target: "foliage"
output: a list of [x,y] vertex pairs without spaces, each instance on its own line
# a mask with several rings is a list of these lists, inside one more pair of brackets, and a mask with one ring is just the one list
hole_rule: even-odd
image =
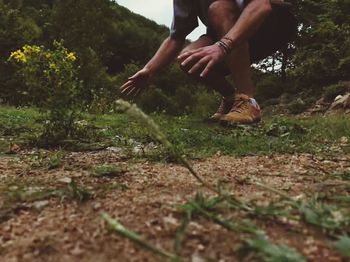
[[74,63],[77,59],[75,54],[68,51],[61,42],[54,41],[54,50],[46,50],[42,47],[25,45],[23,48],[11,53],[9,60],[17,63],[20,67],[18,75],[23,77],[23,80],[26,84],[31,103],[38,106],[46,116],[45,129],[43,136],[49,140],[54,141],[59,141],[72,135],[74,131],[78,113],[82,109],[78,100],[78,95],[81,84],[77,77],[77,69]]
[[[343,137],[349,137],[350,123],[346,116],[337,116],[317,117],[310,119],[296,119],[288,117],[282,117],[266,118],[264,122],[255,127],[239,126],[232,128],[223,127],[207,121],[200,117],[189,116],[171,117],[164,114],[151,114],[154,121],[163,128],[164,132],[171,143],[174,144],[188,156],[194,158],[211,156],[217,153],[240,156],[253,154],[266,155],[277,153],[296,153],[301,152],[315,154],[325,153],[334,154],[348,150],[346,146],[340,148],[339,143]],[[146,148],[150,146],[143,156],[156,160],[164,160],[164,148],[155,142],[144,125],[139,125],[137,121],[124,115],[114,114],[98,115],[84,114],[88,130],[95,130],[85,142],[87,146],[100,144],[97,148],[105,148],[112,145],[126,149],[133,156],[137,156],[129,150],[132,146],[140,145]],[[6,143],[16,143],[25,147],[32,144],[31,141],[42,132],[41,119],[38,111],[31,109],[17,109],[10,107],[0,107],[0,135]],[[81,134],[86,137],[86,130]]]
[[57,152],[51,155],[48,160],[48,168],[51,169],[55,169],[61,166],[63,158],[64,158],[65,154],[61,151],[57,151]]
[[[26,44],[50,47],[54,39],[63,39],[66,46],[80,58],[75,62],[80,69],[77,76],[84,82],[79,91],[79,98],[84,105],[84,109],[99,113],[104,113],[110,111],[114,100],[120,97],[118,88],[126,78],[130,76],[130,65],[134,65],[138,68],[145,63],[153,55],[163,39],[168,35],[168,29],[131,12],[113,1],[103,0],[92,0],[87,6],[83,0],[75,1],[71,0],[59,1],[54,0],[18,1],[1,0],[0,5],[0,73],[0,92],[2,101],[17,105],[25,105],[29,103],[25,81],[19,77],[19,68],[7,63],[5,58],[15,50]],[[319,87],[337,83],[340,80],[347,80],[349,69],[349,20],[348,16],[349,6],[348,0],[327,1],[308,1],[291,0],[299,23],[299,37],[285,50],[279,52],[259,63],[254,75],[257,88],[257,97],[262,104],[266,99],[276,98],[284,92],[299,92],[303,89],[308,97],[310,89],[317,93],[321,91]],[[205,91],[186,77],[175,64],[161,72],[154,82],[154,86],[135,102],[146,112],[162,111],[172,115],[190,113],[206,116],[215,111],[217,101],[212,92]],[[299,112],[304,108],[297,105]]]
[[338,240],[334,245],[337,250],[345,257],[350,258],[350,237],[348,236],[340,236]]
[[[26,44],[49,47],[55,39],[63,39],[66,46],[80,58],[75,63],[81,68],[78,72],[78,78],[82,80],[84,84],[79,93],[80,98],[88,110],[92,101],[100,101],[100,105],[107,104],[111,106],[111,99],[116,99],[114,91],[118,87],[113,77],[122,71],[125,65],[136,61],[143,64],[152,56],[168,31],[164,26],[159,26],[154,22],[133,13],[113,1],[105,0],[92,0],[87,6],[85,1],[75,1],[71,0],[59,1],[54,0],[18,1],[12,1],[2,0],[0,4],[0,54],[0,75],[1,83],[0,90],[1,98],[12,104],[21,105],[27,104],[26,96],[22,94],[26,92],[25,85],[15,75],[18,69],[6,63],[5,59],[10,53]],[[107,102],[103,100],[109,98]]]
[[324,98],[326,102],[333,102],[335,98],[339,95],[344,95],[344,93],[348,90],[350,90],[349,85],[346,83],[341,82],[339,83],[324,87]]
[[349,18],[350,4],[349,0],[342,0],[330,1],[326,0],[316,1],[309,0],[303,1],[295,0],[294,2],[296,9],[295,13],[298,17],[299,23],[299,36],[296,42],[296,51],[293,60],[294,67],[291,73],[296,81],[299,90],[305,87],[311,88],[336,82],[340,80],[345,80],[349,77],[350,63],[350,22]]
[[142,247],[156,254],[168,259],[172,261],[180,261],[176,255],[169,252],[161,249],[148,243],[143,237],[136,233],[128,229],[121,224],[116,220],[115,220],[105,213],[101,215],[103,219],[111,229],[111,230],[119,235],[120,235],[129,239],[137,244]]
[[308,107],[308,105],[300,98],[299,98],[296,100],[291,102],[288,106],[289,113],[294,114],[299,114],[305,111]]
[[241,249],[241,253],[249,252],[253,252],[257,253],[258,257],[267,262],[306,262],[305,258],[293,249],[287,246],[283,245],[278,245],[271,243],[265,235],[256,235],[255,238],[245,240],[243,245]]
[[188,170],[193,177],[204,186],[211,190],[216,191],[212,187],[203,180],[194,169],[190,163],[180,150],[171,143],[166,136],[161,130],[159,126],[149,117],[134,104],[133,106],[127,102],[119,99],[116,103],[116,108],[117,110],[130,116],[137,120],[140,124],[145,126],[149,134],[153,137],[164,146],[168,154],[175,159]]

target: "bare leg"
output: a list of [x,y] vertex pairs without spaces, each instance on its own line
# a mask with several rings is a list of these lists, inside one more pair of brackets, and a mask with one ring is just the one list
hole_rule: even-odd
[[[204,78],[201,78],[195,74],[191,75],[191,77],[193,77],[198,80],[202,82],[206,85],[212,88],[218,92],[224,97],[229,97],[233,96],[234,92],[234,89],[226,79],[222,73],[221,75],[218,71],[213,71],[208,74],[208,76],[203,79]],[[213,40],[210,37],[206,36],[201,36],[197,41],[193,42],[187,46],[186,46],[182,52],[182,53],[187,51],[192,50],[211,45],[213,44]],[[187,73],[188,73],[188,70],[192,67],[188,67],[184,68],[182,67],[183,71]],[[183,61],[178,61],[181,62]]]
[[[252,97],[255,89],[253,82],[252,83],[250,56],[249,50],[249,46],[247,42],[246,42],[234,50],[232,52],[227,59],[226,62],[230,70],[233,81],[235,84],[238,92]],[[212,28],[215,32],[218,39],[222,38],[234,25],[238,19],[240,11],[235,2],[231,0],[217,0],[210,5],[209,11],[210,23]]]

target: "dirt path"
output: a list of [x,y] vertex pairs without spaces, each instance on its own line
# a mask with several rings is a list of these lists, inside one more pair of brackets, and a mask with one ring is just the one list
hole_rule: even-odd
[[[193,198],[199,192],[210,194],[195,181],[184,168],[173,164],[149,163],[145,160],[135,161],[127,161],[115,153],[106,151],[85,153],[70,153],[65,156],[59,168],[49,170],[45,165],[37,164],[35,158],[36,153],[25,152],[13,157],[0,157],[0,184],[5,186],[1,188],[0,203],[3,207],[12,198],[12,206],[0,222],[0,254],[2,262],[49,261],[163,261],[165,260],[136,246],[130,241],[110,233],[100,216],[100,212],[106,212],[129,228],[143,235],[150,243],[168,250],[173,250],[174,236],[183,216],[178,206]],[[329,186],[330,180],[327,176],[332,173],[350,171],[350,155],[337,158],[317,157],[310,155],[277,155],[273,156],[255,156],[239,158],[223,156],[217,156],[204,160],[194,162],[194,167],[207,181],[215,185],[219,180],[238,197],[264,205],[279,197],[253,185],[252,181],[263,183],[300,199],[318,193],[338,190],[348,195],[348,188],[343,189],[342,184]],[[190,223],[185,240],[182,255],[195,261],[211,258],[215,261],[240,261],[236,251],[246,234],[235,234],[204,218],[198,216]],[[271,220],[252,219],[266,232],[273,241],[294,247],[311,261],[342,261],[331,246],[330,239],[319,231],[295,222],[281,219]],[[15,193],[20,194],[19,189],[32,190],[36,188],[63,188],[71,179],[93,192],[93,199],[81,202],[62,197],[53,197],[35,201],[19,200]],[[89,174],[91,167],[108,163],[121,165],[126,171],[111,177],[94,177]]]

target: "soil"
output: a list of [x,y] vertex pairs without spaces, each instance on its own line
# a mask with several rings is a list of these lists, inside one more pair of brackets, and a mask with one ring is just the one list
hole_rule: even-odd
[[[214,195],[193,178],[186,169],[176,164],[166,163],[153,163],[146,160],[134,160],[126,159],[114,152],[104,151],[66,154],[59,168],[49,170],[47,166],[35,163],[32,159],[37,152],[22,151],[12,156],[1,156],[0,161],[0,184],[8,186],[19,181],[32,185],[39,185],[44,188],[59,188],[72,179],[78,184],[94,192],[93,198],[84,202],[55,197],[33,202],[17,201],[8,216],[0,220],[0,260],[4,262],[48,261],[101,261],[164,261],[164,259],[137,246],[131,241],[114,234],[107,227],[100,214],[106,212],[130,229],[142,235],[152,244],[167,250],[173,250],[175,234],[183,215],[178,207],[200,192],[207,195]],[[208,182],[214,185],[220,180],[233,193],[238,197],[262,202],[277,199],[276,195],[256,186],[251,181],[259,182],[280,190],[293,197],[302,198],[318,192],[329,190],[327,174],[350,170],[350,155],[338,157],[322,157],[305,154],[291,155],[251,156],[241,157],[223,156],[219,154],[208,159],[192,161],[195,169]],[[204,261],[209,258],[215,261],[241,261],[237,255],[237,250],[246,234],[235,234],[206,219],[198,217],[191,222],[187,232],[182,255],[194,261]],[[334,250],[330,240],[321,232],[289,220],[267,220],[255,221],[270,237],[275,243],[283,243],[295,248],[311,261],[343,261]],[[117,164],[125,167],[128,171],[109,177],[95,177],[90,175],[90,168],[102,164]],[[5,205],[8,195],[3,192],[0,195],[0,205]],[[336,185],[330,190],[338,190]]]

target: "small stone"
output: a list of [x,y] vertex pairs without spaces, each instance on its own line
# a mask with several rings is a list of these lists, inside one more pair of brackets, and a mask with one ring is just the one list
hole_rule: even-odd
[[96,210],[100,209],[102,206],[103,205],[99,202],[98,202],[94,204],[93,209]]
[[43,200],[41,201],[37,201],[33,203],[33,207],[38,210],[40,210],[46,207],[49,203],[49,201],[47,200]]
[[108,147],[107,150],[112,152],[115,153],[120,153],[124,150],[122,148],[118,147]]
[[173,225],[177,226],[178,224],[178,220],[176,219],[172,216],[168,216],[163,218],[164,222],[164,223]]
[[58,180],[58,181],[65,184],[70,184],[72,181],[72,179],[68,177],[65,177]]
[[74,256],[80,256],[84,253],[84,249],[83,251],[78,245],[74,247],[75,248],[71,250],[70,253]]
[[205,250],[205,246],[201,244],[200,243],[197,247],[198,250],[201,251]]
[[203,262],[206,261],[197,254],[195,254],[193,255],[192,256],[192,262]]
[[349,140],[348,138],[344,136],[343,138],[342,136],[340,140],[341,144],[346,144],[350,141]]

